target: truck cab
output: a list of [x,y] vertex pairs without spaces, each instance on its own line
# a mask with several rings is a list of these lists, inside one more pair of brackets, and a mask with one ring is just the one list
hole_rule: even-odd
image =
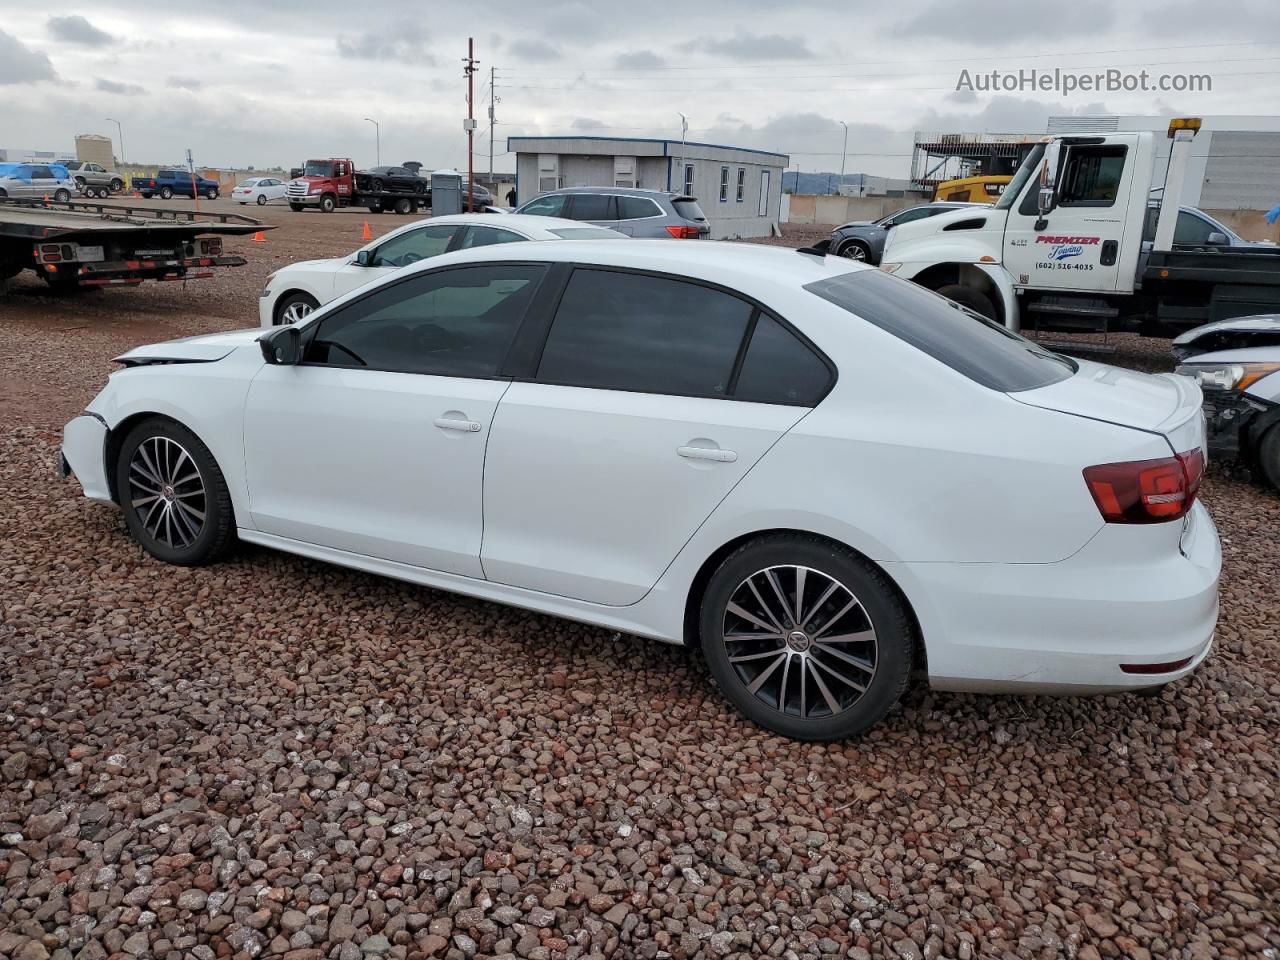
[[316,207],[326,213],[332,212],[338,207],[350,204],[354,195],[354,165],[348,157],[307,160],[296,176],[290,180],[286,190],[286,198],[292,210],[300,211],[309,206]]
[[930,288],[1015,331],[1032,322],[1038,329],[1101,332],[1133,326],[1145,333],[1168,335],[1202,323],[1280,310],[1280,249],[1273,246],[1231,242],[1228,231],[1179,229],[1188,208],[1181,202],[1192,140],[1201,126],[1198,118],[1173,118],[1168,127],[1170,146],[1167,164],[1158,163],[1152,132],[1120,132],[1103,135],[1048,137],[1036,144],[1000,198],[990,209],[964,209],[896,227],[887,239],[880,269]]

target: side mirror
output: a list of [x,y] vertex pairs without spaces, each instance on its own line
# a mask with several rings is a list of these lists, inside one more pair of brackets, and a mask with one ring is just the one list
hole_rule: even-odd
[[1213,231],[1208,234],[1206,238],[1206,245],[1225,246],[1229,244],[1228,238],[1224,233],[1217,231]]
[[297,365],[301,360],[301,334],[297,327],[290,325],[273,330],[258,339],[265,362],[270,365]]
[[357,265],[364,267],[370,267],[373,261],[374,251],[370,250],[361,250],[357,252],[354,262]]
[[1046,215],[1054,209],[1055,201],[1055,193],[1053,189],[1043,187],[1039,189],[1038,198],[1038,210],[1041,215]]

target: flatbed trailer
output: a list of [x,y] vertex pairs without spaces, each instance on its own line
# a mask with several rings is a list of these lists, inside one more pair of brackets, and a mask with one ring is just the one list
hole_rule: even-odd
[[224,254],[222,237],[247,235],[274,228],[244,215],[155,208],[119,204],[83,202],[47,203],[37,200],[0,199],[0,288],[24,269],[31,269],[57,290],[118,285],[136,285],[148,280],[163,281],[192,280],[212,276],[214,268],[246,265],[244,257]]
[[1148,316],[1153,316],[1161,328],[1183,329],[1215,321],[1280,311],[1280,248],[1245,248],[1189,250],[1176,249],[1151,253],[1142,277],[1142,291],[1151,301]]

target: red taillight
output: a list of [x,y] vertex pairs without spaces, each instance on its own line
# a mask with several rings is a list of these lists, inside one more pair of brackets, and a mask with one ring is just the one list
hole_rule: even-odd
[[62,258],[62,249],[60,245],[54,244],[43,244],[38,248],[39,254],[39,259],[43,262],[48,263],[59,262]]
[[1105,521],[1115,523],[1143,524],[1164,522],[1181,518],[1190,510],[1198,491],[1204,468],[1204,457],[1199,448],[1172,457],[1092,466],[1083,471],[1085,481]]
[[664,229],[674,238],[681,239],[697,239],[699,236],[699,229],[695,227],[685,226],[668,226]]

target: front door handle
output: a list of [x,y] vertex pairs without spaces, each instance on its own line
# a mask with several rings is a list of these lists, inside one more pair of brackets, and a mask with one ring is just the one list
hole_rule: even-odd
[[734,451],[717,448],[697,446],[679,446],[676,451],[679,456],[688,459],[698,459],[729,463],[736,462],[738,454]]
[[434,420],[434,425],[441,429],[472,433],[478,432],[483,428],[480,422],[460,418],[444,417],[439,417]]

